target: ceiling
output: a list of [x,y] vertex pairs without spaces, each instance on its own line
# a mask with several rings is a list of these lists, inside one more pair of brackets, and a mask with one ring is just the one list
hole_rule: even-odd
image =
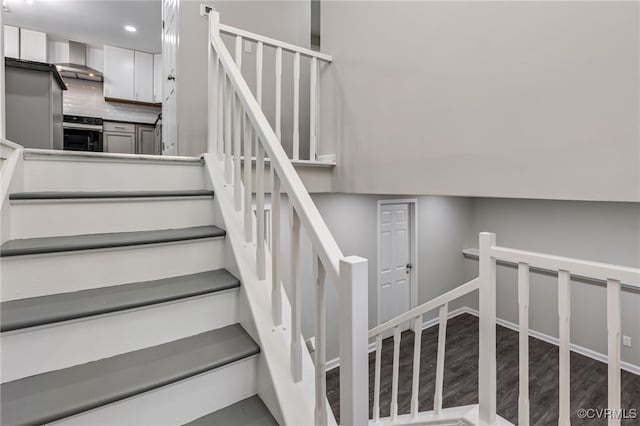
[[[132,0],[128,1],[82,0],[1,0],[9,7],[9,12],[3,12],[3,23],[44,32],[52,39],[80,41],[95,47],[101,47],[105,44],[153,53],[161,53],[161,0]],[[124,25],[132,25],[138,29],[134,34],[124,30]]]

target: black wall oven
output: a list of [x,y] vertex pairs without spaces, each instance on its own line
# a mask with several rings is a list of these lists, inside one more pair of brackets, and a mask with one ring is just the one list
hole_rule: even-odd
[[103,152],[102,132],[103,128],[102,118],[64,115],[63,120],[64,150]]

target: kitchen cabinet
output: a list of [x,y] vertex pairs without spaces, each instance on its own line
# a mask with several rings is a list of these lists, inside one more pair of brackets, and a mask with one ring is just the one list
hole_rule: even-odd
[[135,74],[134,75],[135,64],[134,51],[131,50],[104,45],[104,97],[117,99],[134,100]]
[[143,103],[156,103],[154,80],[156,71],[154,63],[154,54],[104,45],[104,97],[110,100],[131,101]]
[[134,71],[135,81],[134,85],[135,91],[135,99],[136,101],[153,103],[153,54],[136,51],[134,53]]
[[47,37],[46,33],[31,30],[23,28],[20,28],[20,58],[19,59],[47,63]]
[[160,151],[159,146],[156,146],[156,142],[154,137],[154,133],[155,127],[150,125],[136,125],[136,140],[137,148],[136,153],[141,154],[160,155]]
[[161,155],[161,147],[159,141],[154,137],[155,127],[151,125],[105,121],[103,124],[103,144],[105,152],[138,154]]
[[135,152],[136,141],[135,140],[135,133],[127,133],[105,132],[103,135],[103,146],[105,152],[114,153],[121,153],[134,154]]
[[4,25],[4,51],[5,57],[7,57],[19,59],[20,55],[19,34],[19,28],[14,26]]
[[163,62],[162,54],[153,54],[153,67],[154,65],[153,74],[153,91],[154,93],[153,98],[155,103],[162,103],[163,81]]

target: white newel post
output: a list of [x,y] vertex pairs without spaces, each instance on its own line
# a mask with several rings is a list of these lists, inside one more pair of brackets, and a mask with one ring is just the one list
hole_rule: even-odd
[[355,256],[349,256],[340,260],[340,327],[340,424],[344,426],[359,426],[368,424],[368,279],[368,267],[366,259]]
[[480,253],[479,266],[479,276],[480,280],[479,291],[479,377],[479,419],[481,425],[494,425],[496,421],[496,260],[491,254],[491,247],[496,245],[496,234],[483,232],[479,237],[479,249]]
[[219,74],[218,59],[216,53],[211,43],[211,36],[215,35],[219,35],[219,13],[212,9],[209,14],[209,36],[207,40],[208,52],[208,123],[207,136],[207,153],[213,153],[217,151],[218,126],[222,124],[218,122],[218,106]]

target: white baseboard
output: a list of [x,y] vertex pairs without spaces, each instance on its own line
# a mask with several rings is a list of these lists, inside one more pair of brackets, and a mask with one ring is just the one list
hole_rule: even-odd
[[[466,307],[462,307],[448,312],[448,317],[449,319],[453,318],[465,313],[469,313]],[[337,357],[326,362],[326,371],[339,367],[341,358]],[[430,320],[424,322],[422,328],[424,330],[432,327],[438,324],[438,319],[437,317]],[[375,351],[375,342],[371,342],[368,347],[368,353]]]
[[[571,351],[575,352],[601,362],[606,363],[608,358],[607,355],[592,350],[572,343],[570,346]],[[559,347],[559,339],[532,329],[529,329],[529,336],[546,342]],[[640,366],[623,361],[621,364],[622,369],[637,375],[640,375]],[[519,331],[519,325],[503,319],[497,318],[496,320],[497,324],[515,331]],[[479,312],[476,310],[468,307],[464,307],[465,312],[475,316],[479,318]]]
[[[575,352],[601,362],[607,363],[607,355],[589,349],[575,344],[571,344],[571,351]],[[539,332],[535,330],[529,329],[529,336],[557,346],[559,345],[559,339],[555,337]],[[479,317],[479,311],[465,306],[448,312],[448,318],[452,318],[467,313]],[[624,370],[640,376],[640,366],[623,361],[620,366]],[[497,324],[515,331],[519,331],[518,325],[503,319],[497,318],[496,320]],[[340,366],[339,357],[327,362],[326,367],[327,371]],[[438,324],[438,318],[434,318],[423,323],[423,330],[434,326]],[[369,345],[368,351],[371,352],[375,350],[375,341]]]

